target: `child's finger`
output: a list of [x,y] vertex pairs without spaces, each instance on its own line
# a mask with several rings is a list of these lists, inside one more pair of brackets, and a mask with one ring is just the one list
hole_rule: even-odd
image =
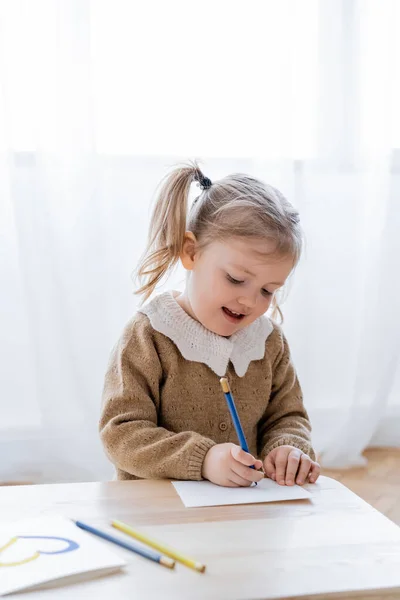
[[315,483],[317,480],[320,474],[320,466],[318,463],[314,462],[312,462],[310,470],[309,479],[310,483]]
[[233,481],[229,479],[227,479],[222,483],[218,485],[222,485],[224,487],[230,487],[235,488],[240,487],[239,484],[238,484]]
[[231,471],[240,477],[248,482],[252,483],[253,482],[257,482],[264,478],[264,473],[262,472],[248,467],[235,460],[232,461]]
[[248,487],[253,483],[247,479],[242,477],[236,473],[232,470],[231,471],[229,475],[229,480],[236,485],[240,487]]
[[312,462],[310,458],[305,454],[302,454],[300,459],[300,463],[296,479],[296,483],[299,485],[303,485],[305,483],[310,472]]
[[270,454],[265,458],[264,463],[264,468],[265,474],[268,478],[273,479],[277,478],[276,477],[275,470],[275,465],[272,459]]
[[254,464],[255,469],[261,469],[262,465],[262,461],[256,459],[250,454],[241,449],[239,446],[233,446],[231,449],[231,454],[234,459],[240,463],[246,466],[253,466]]
[[296,476],[298,470],[302,452],[296,449],[291,451],[288,457],[287,461],[286,476],[285,483],[290,486],[294,485]]
[[276,473],[275,475],[277,483],[281,485],[285,485],[285,480],[287,464],[288,456],[285,450],[281,450],[283,451],[278,451],[275,457],[275,461]]

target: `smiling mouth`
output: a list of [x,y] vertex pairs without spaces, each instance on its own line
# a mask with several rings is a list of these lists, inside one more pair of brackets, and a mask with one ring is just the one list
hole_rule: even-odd
[[226,307],[222,307],[224,314],[228,317],[231,322],[238,322],[244,318],[245,316],[244,314],[235,312],[236,311],[232,311]]

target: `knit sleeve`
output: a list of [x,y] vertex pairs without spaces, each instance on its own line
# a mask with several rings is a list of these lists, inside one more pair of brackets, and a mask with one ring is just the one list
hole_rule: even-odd
[[161,362],[152,337],[152,329],[145,316],[140,316],[138,320],[127,326],[121,339],[112,352],[104,384],[102,412],[99,425],[101,438],[107,454],[116,468],[140,478],[162,478],[200,480],[204,458],[209,449],[214,445],[213,441],[195,432],[189,431],[175,433],[158,426],[158,413],[160,402],[160,387],[163,375]]
[[272,367],[272,383],[271,394],[267,408],[258,426],[259,454],[261,461],[274,449],[279,446],[288,445],[298,448],[315,460],[315,454],[311,444],[311,427],[307,412],[304,407],[302,393],[295,370],[292,363],[286,338],[280,329],[276,325],[276,331],[271,335],[276,336],[279,349]]

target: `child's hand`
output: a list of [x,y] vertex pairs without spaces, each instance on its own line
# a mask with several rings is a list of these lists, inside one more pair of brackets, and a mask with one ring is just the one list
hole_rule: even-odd
[[[232,443],[223,443],[212,446],[207,453],[204,460],[202,470],[202,476],[217,485],[229,487],[239,487],[250,486],[252,482],[257,482],[264,478],[264,473],[259,471],[262,467],[262,461],[256,459],[250,454],[245,452],[238,446]],[[253,464],[255,469],[250,468]]]
[[281,485],[286,485],[290,486],[295,484],[302,485],[307,482],[315,483],[320,474],[320,465],[316,462],[312,461],[310,457],[297,448],[285,444],[274,449],[268,454],[264,460],[264,468],[266,476],[274,480]]

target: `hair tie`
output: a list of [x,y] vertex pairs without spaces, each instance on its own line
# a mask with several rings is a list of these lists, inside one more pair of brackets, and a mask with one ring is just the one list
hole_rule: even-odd
[[206,190],[210,188],[212,186],[212,182],[209,178],[205,176],[199,170],[195,172],[194,178],[197,182],[198,180],[199,186],[203,189],[201,190]]
[[203,190],[209,189],[212,185],[212,181],[207,177],[203,176],[202,177],[199,182],[200,186]]

